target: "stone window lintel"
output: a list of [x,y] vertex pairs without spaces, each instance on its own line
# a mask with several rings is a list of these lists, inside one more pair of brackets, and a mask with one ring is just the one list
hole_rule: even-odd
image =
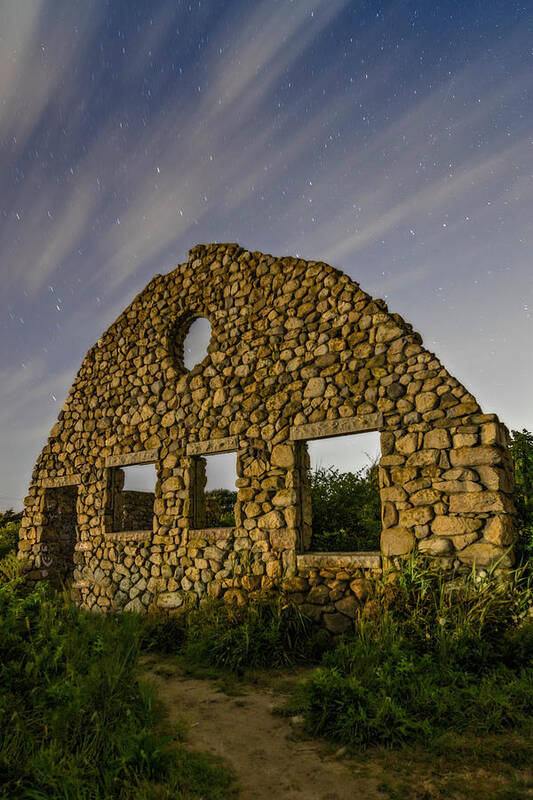
[[380,431],[383,427],[383,416],[381,412],[377,412],[370,414],[341,418],[296,426],[292,426],[290,430],[290,439],[296,441],[325,438],[363,432]]
[[213,542],[230,539],[234,537],[236,532],[236,527],[219,527],[217,528],[189,529],[188,538],[190,542],[197,539],[204,539]]
[[135,531],[123,531],[105,532],[105,538],[109,540],[122,541],[145,541],[151,539],[153,534],[153,530],[139,530]]
[[159,453],[157,449],[150,450],[111,455],[106,457],[105,466],[108,467],[116,467],[129,466],[154,463],[157,462]]
[[58,488],[77,486],[81,484],[81,478],[80,474],[72,474],[70,475],[44,478],[37,481],[37,485],[41,488],[45,489]]
[[239,440],[237,436],[232,436],[228,437],[194,442],[189,442],[186,447],[186,456],[198,456],[212,454],[217,454],[235,451],[239,450]]

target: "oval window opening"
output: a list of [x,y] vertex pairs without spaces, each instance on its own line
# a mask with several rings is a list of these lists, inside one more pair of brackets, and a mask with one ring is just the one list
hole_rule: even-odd
[[190,370],[206,358],[212,334],[210,322],[207,318],[200,317],[193,322],[190,327],[183,343],[183,356],[184,366],[186,370]]

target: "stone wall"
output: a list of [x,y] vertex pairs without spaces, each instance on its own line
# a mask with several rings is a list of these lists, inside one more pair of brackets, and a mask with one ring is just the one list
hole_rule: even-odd
[[[76,485],[78,492],[74,584],[80,603],[87,608],[177,608],[211,594],[242,602],[248,593],[283,585],[333,630],[348,624],[364,594],[361,581],[389,561],[417,550],[439,559],[443,566],[459,568],[511,563],[513,524],[512,488],[506,429],[493,414],[484,414],[474,398],[423,345],[419,334],[381,300],[373,299],[348,277],[324,263],[252,253],[233,243],[193,247],[188,261],[166,276],[156,276],[87,354],[48,441],[35,466],[21,529],[20,556],[28,560],[34,576],[42,569],[43,501],[46,485]],[[380,479],[383,528],[381,554],[308,555],[312,519],[306,440],[370,430],[381,431]],[[136,463],[155,463],[158,472],[151,530],[120,532],[113,521],[113,500],[117,468]],[[237,452],[238,493],[234,528],[205,529],[204,455],[230,451]],[[201,315],[211,321],[212,337],[206,358],[188,372],[183,366],[183,343],[192,321]]]
[[126,490],[122,492],[123,502],[123,506],[121,526],[118,530],[125,531],[151,530],[153,523],[153,509],[155,498],[154,493],[141,491]]

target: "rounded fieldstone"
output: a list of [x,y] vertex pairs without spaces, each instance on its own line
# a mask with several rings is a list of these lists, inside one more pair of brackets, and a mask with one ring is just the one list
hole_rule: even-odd
[[324,613],[322,616],[322,621],[328,631],[329,631],[333,634],[338,635],[346,632],[351,627],[352,623],[351,618],[342,613]]

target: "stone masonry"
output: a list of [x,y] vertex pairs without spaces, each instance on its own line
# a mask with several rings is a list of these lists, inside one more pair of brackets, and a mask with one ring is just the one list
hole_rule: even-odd
[[[367,593],[366,577],[416,550],[452,569],[512,564],[513,531],[512,474],[507,448],[507,431],[494,414],[484,414],[473,396],[423,347],[420,335],[381,300],[372,298],[345,274],[323,263],[246,251],[235,243],[194,246],[187,262],[166,276],[157,275],[89,351],[34,469],[22,523],[19,556],[26,560],[29,578],[70,578],[80,605],[100,611],[178,609],[209,595],[243,603],[251,593],[280,587],[291,593],[314,618],[336,634],[348,628]],[[366,431],[381,431],[380,475],[382,518],[381,553],[309,554],[311,526],[307,440]],[[235,451],[238,477],[234,528],[205,529],[205,455]],[[158,472],[151,528],[122,531],[116,520],[123,465],[154,463]],[[183,342],[193,320],[208,317],[213,331],[206,358],[188,372],[183,365]]]

